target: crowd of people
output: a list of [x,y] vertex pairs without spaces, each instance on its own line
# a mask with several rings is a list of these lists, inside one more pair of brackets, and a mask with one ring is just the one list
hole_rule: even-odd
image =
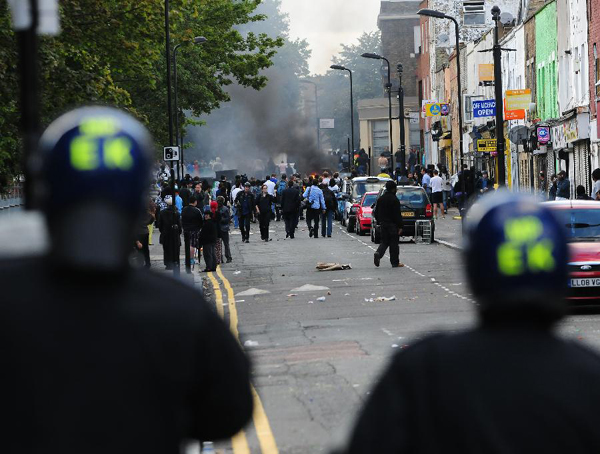
[[215,271],[219,264],[233,262],[230,241],[231,230],[239,230],[242,243],[250,243],[251,224],[258,224],[261,241],[270,242],[270,225],[272,221],[285,223],[286,239],[295,239],[300,220],[305,220],[310,238],[332,238],[333,222],[337,210],[342,180],[338,173],[317,175],[284,174],[278,175],[274,173],[261,179],[239,175],[231,182],[224,175],[212,184],[197,177],[193,178],[188,174],[173,187],[171,180],[162,177],[163,169],[158,169],[154,186],[156,194],[149,199],[147,214],[141,222],[136,246],[143,255],[146,268],[151,266],[149,248],[155,226],[160,233],[159,241],[162,246],[164,266],[168,269],[178,266],[182,243],[189,247],[190,263],[193,268],[204,258],[203,272]]

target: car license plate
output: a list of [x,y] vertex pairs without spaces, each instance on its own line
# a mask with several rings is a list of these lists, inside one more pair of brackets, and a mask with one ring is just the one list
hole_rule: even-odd
[[570,282],[570,287],[574,288],[579,287],[600,287],[600,278],[580,278],[576,279],[571,279]]
[[402,212],[401,215],[403,217],[414,217],[415,215],[415,213],[413,212]]

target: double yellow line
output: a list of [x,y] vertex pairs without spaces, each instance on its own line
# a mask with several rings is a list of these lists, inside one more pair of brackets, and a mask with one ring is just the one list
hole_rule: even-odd
[[[272,430],[261,400],[253,385],[251,385],[254,403],[254,409],[253,420],[260,446],[262,454],[277,454],[279,453]],[[227,294],[230,330],[239,342],[238,315],[233,288],[228,280],[223,274],[220,265],[217,268],[217,275],[222,282]],[[232,438],[232,446],[234,454],[250,454],[249,444],[244,430],[241,430],[237,435]],[[224,306],[223,293],[218,280],[211,271],[208,275],[214,290],[217,312],[224,319]]]

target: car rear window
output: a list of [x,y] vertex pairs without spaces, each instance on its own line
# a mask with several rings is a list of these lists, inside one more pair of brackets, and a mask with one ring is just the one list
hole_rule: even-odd
[[370,206],[374,204],[376,202],[377,198],[377,194],[370,194],[365,196],[363,201],[362,206]]
[[367,192],[378,192],[381,188],[385,186],[386,181],[370,182],[363,181],[361,182],[355,182],[353,185],[353,195],[355,198],[359,198],[363,196]]
[[412,208],[425,208],[428,202],[426,195],[424,190],[419,188],[398,188],[397,193],[397,197],[401,204],[402,205]]
[[558,209],[553,211],[558,218],[560,223],[564,225],[568,238],[573,239],[583,239],[596,238],[600,239],[600,210],[594,209]]

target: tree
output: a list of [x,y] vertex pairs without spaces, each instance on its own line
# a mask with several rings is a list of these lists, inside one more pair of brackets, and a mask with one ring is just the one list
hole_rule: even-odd
[[[87,0],[63,0],[60,4],[62,33],[57,37],[42,38],[40,49],[40,78],[42,82],[42,119],[44,126],[68,109],[83,104],[110,104],[127,109],[147,125],[159,145],[167,144],[166,73],[164,31],[164,0],[107,0],[91,2]],[[268,82],[262,71],[270,67],[277,48],[284,43],[280,38],[265,34],[241,33],[235,28],[264,20],[265,16],[255,13],[261,0],[171,0],[170,20],[173,43],[186,42],[201,34],[209,40],[205,46],[188,46],[181,70],[183,90],[179,105],[197,115],[209,112],[230,99],[225,87],[234,83],[259,90]],[[0,176],[6,178],[19,172],[20,162],[18,127],[18,80],[15,64],[17,57],[15,39],[6,2],[0,4],[0,79]]]
[[[364,52],[378,53],[381,48],[381,37],[379,31],[371,33],[365,33],[359,37],[358,43],[349,45],[342,44],[342,51],[332,58],[332,63],[343,66],[353,71],[354,104],[355,120],[355,146],[359,147],[359,126],[357,106],[359,100],[383,97],[383,88],[381,76],[381,63],[376,60],[367,59],[360,57]],[[334,118],[336,128],[322,131],[323,140],[328,140],[333,149],[347,150],[347,139],[351,133],[350,118],[349,83],[347,71],[330,70],[324,76],[320,76],[316,80],[320,88],[320,118]]]

